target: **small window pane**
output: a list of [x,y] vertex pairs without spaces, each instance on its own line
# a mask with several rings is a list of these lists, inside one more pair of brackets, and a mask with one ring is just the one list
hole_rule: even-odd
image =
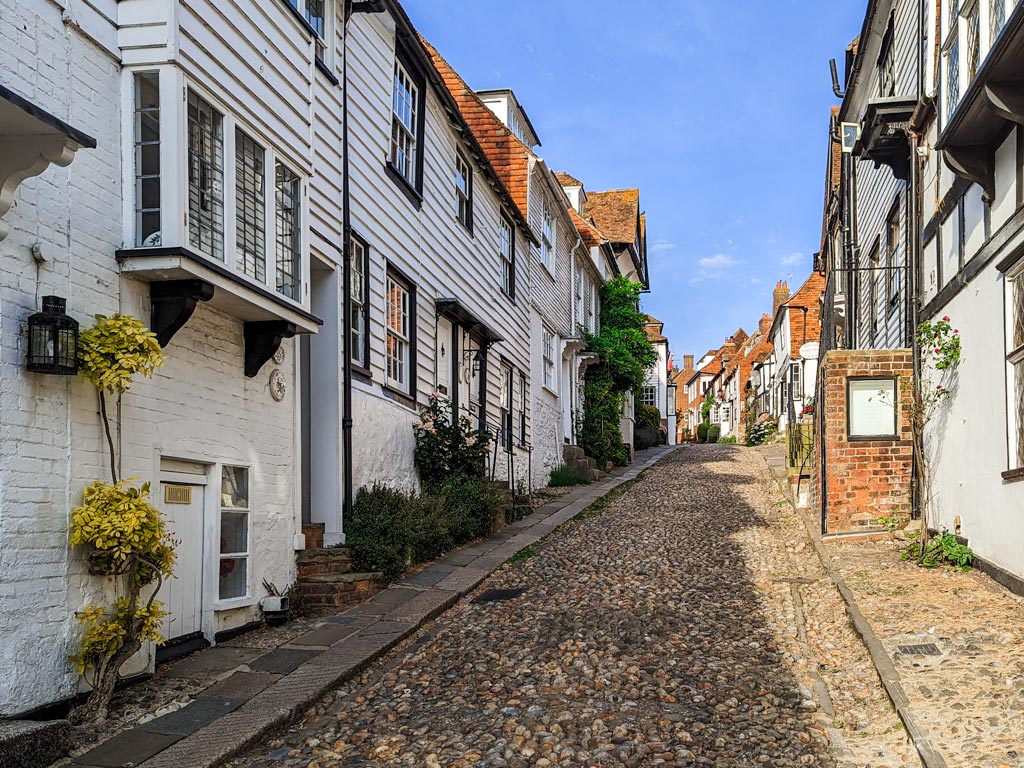
[[248,469],[243,467],[224,466],[222,470],[222,507],[249,509]]
[[234,512],[222,511],[221,516],[221,527],[220,550],[222,554],[245,554],[248,550],[248,512]]
[[848,403],[849,437],[878,437],[891,438],[896,436],[896,381],[891,379],[853,379],[848,381]]
[[247,596],[247,558],[230,557],[220,559],[219,598],[225,600]]
[[366,366],[365,352],[366,330],[365,295],[365,271],[366,249],[360,241],[352,240],[350,245],[351,275],[351,310],[352,314],[351,351],[351,356],[353,361],[360,365]]
[[160,121],[159,78],[157,73],[139,73],[134,76],[135,94],[135,118],[134,125],[136,210],[136,246],[161,246],[160,217]]
[[246,274],[260,282],[266,282],[265,247],[265,150],[241,130],[236,130],[236,257],[239,268]]
[[299,177],[281,163],[276,164],[276,201],[277,291],[294,300],[300,300],[300,271],[301,257],[300,253],[301,233],[300,225],[301,189]]
[[188,95],[188,126],[189,242],[192,247],[218,260],[224,260],[223,228],[223,154],[222,115],[207,102],[192,91]]

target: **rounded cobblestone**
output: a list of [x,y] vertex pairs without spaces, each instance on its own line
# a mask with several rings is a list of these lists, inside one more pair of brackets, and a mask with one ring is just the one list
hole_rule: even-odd
[[412,641],[315,708],[295,730],[231,764],[238,766],[462,766],[524,768],[528,766],[834,766],[828,739],[829,721],[811,692],[818,664],[801,641],[790,585],[778,579],[792,575],[786,543],[771,527],[760,456],[741,448],[687,447],[660,463],[599,514],[570,524],[547,539],[532,557],[505,566],[479,588],[523,588],[523,595],[505,602],[462,602]]

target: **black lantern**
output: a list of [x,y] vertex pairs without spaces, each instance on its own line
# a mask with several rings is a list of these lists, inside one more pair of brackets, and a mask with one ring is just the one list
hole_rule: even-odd
[[61,375],[75,375],[78,371],[78,322],[65,314],[66,299],[55,296],[43,296],[42,301],[42,311],[28,317],[28,344],[27,369],[34,372]]

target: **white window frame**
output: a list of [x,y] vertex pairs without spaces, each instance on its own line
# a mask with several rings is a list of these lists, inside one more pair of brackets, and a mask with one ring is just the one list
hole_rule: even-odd
[[641,404],[648,405],[657,408],[658,406],[658,389],[657,385],[645,385],[642,389],[640,398]]
[[546,201],[542,205],[542,216],[541,237],[540,254],[541,260],[550,273],[554,276],[555,266],[555,247],[557,226],[553,215]]
[[[274,166],[274,225],[273,238],[275,288],[278,293],[296,301],[301,301],[302,279],[302,176],[287,164],[276,159]],[[285,211],[290,211],[293,221],[289,226],[291,230],[291,237],[284,234]],[[294,184],[294,192],[286,192],[283,184]],[[290,273],[284,268],[283,263],[291,261]],[[282,172],[290,176],[286,179],[282,179]],[[282,206],[290,201],[291,207]]]
[[555,391],[556,384],[555,377],[554,346],[555,346],[554,335],[545,325],[542,335],[542,358],[543,386],[551,391]]
[[310,7],[310,0],[286,0],[308,24],[314,32],[314,55],[319,62],[326,65],[332,63],[330,59],[332,53],[331,48],[326,42],[332,39],[334,18],[333,0],[318,0],[323,6],[321,16],[313,16]]
[[1008,441],[1007,467],[1011,471],[1024,469],[1024,333],[1014,333],[1018,320],[1024,327],[1024,262],[1005,277],[1006,289],[1006,351],[1007,433]]
[[[133,180],[134,240],[136,247],[159,247],[161,243],[163,223],[162,191],[161,187],[162,165],[160,155],[164,129],[161,114],[160,71],[140,70],[131,73],[132,113],[133,120],[132,129],[133,150],[132,155]],[[156,84],[156,106],[140,107],[140,85],[144,79]],[[142,167],[145,148],[156,146],[157,166],[154,173],[144,173]],[[142,128],[145,116],[155,115],[155,138],[144,139]],[[147,188],[151,194],[155,191],[156,207],[143,205],[144,192]],[[144,235],[144,221],[156,214],[156,228]]]
[[[386,343],[385,356],[385,379],[387,386],[406,394],[412,393],[413,374],[411,370],[412,358],[411,352],[412,336],[411,330],[414,326],[415,319],[412,315],[412,287],[404,280],[389,271],[386,279],[385,310]],[[399,322],[393,324],[393,318],[397,318]]]
[[[252,591],[252,571],[251,567],[252,541],[252,521],[253,493],[252,470],[250,466],[232,464],[221,466],[220,496],[218,503],[217,534],[218,542],[217,551],[217,596],[215,604],[218,608],[251,601]],[[246,547],[245,552],[227,552],[221,551],[223,536],[224,514],[239,515],[245,517]],[[236,568],[238,560],[245,564],[245,594],[226,597],[222,596],[220,574],[225,560],[234,560]],[[228,469],[242,470],[245,475],[247,490],[246,506],[241,508],[225,504],[224,483]]]
[[392,101],[392,119],[390,151],[390,162],[395,171],[412,187],[417,188],[417,167],[420,139],[418,134],[419,112],[422,108],[420,89],[416,81],[402,62],[395,59]]
[[500,435],[500,443],[503,448],[510,448],[514,441],[513,416],[514,388],[513,367],[507,363],[501,363],[501,374],[499,406],[501,428]]

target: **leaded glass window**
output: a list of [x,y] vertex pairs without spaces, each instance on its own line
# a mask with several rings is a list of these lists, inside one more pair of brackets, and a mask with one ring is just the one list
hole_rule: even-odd
[[242,130],[236,130],[235,172],[236,184],[236,254],[237,264],[244,273],[260,282],[266,282],[265,209],[265,150]]
[[510,223],[502,217],[499,221],[499,249],[502,271],[502,290],[508,297],[514,297],[515,285],[513,229]]
[[276,245],[277,291],[294,300],[299,300],[301,245],[300,212],[301,206],[301,187],[299,177],[283,164],[276,163],[276,198],[275,202],[276,224]]
[[980,35],[980,5],[976,1],[965,16],[967,49],[966,54],[966,82],[970,83],[976,75],[980,61],[980,50],[981,46]]
[[220,261],[224,261],[224,165],[223,154],[222,115],[205,100],[190,89],[188,93],[188,189],[189,193],[188,208],[189,242],[193,248]]
[[134,108],[135,215],[135,239],[138,246],[161,246],[160,139],[160,116],[159,75],[155,72],[134,74],[135,103]]
[[989,0],[990,4],[989,12],[990,32],[990,46],[994,44],[1006,21],[1006,5],[1005,0]]

